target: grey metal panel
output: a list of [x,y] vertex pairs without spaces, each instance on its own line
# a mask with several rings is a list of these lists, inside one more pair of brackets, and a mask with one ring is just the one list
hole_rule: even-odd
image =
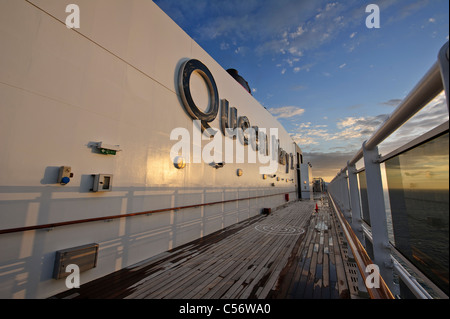
[[96,267],[97,262],[98,250],[99,244],[93,243],[62,250],[57,251],[55,255],[55,260],[54,267],[53,278],[58,279],[67,277],[70,273],[66,271],[66,267],[71,264],[74,264],[78,266],[81,272],[91,269]]

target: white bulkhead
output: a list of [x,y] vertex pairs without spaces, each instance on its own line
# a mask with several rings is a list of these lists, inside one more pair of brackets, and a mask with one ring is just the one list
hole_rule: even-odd
[[[274,208],[286,202],[286,193],[292,201],[297,198],[297,154],[300,150],[280,124],[212,58],[150,0],[76,0],[80,10],[80,28],[66,28],[66,6],[74,1],[66,0],[7,0],[0,3],[0,298],[45,298],[67,289],[64,279],[52,279],[56,252],[92,243],[98,244],[96,267],[80,273],[81,284],[136,263],[261,213],[262,207]],[[279,147],[287,154],[288,164],[277,163],[276,172],[264,176],[259,172],[260,163],[226,163],[218,167],[205,162],[193,163],[186,159],[181,168],[176,167],[170,157],[171,148],[177,141],[169,138],[175,128],[187,129],[192,140],[194,119],[186,110],[180,96],[179,73],[182,64],[191,59],[201,61],[211,73],[215,81],[220,101],[226,99],[231,107],[236,107],[238,117],[246,116],[253,127],[278,129]],[[191,82],[194,99],[206,112],[210,98],[205,82],[196,73]],[[221,133],[221,102],[217,116],[209,125]],[[211,141],[203,139],[201,148]],[[120,218],[135,213],[142,214]]]

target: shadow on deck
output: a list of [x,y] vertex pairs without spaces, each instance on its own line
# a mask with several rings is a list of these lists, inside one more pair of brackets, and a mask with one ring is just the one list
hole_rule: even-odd
[[[269,215],[259,215],[147,260],[85,284],[80,287],[56,295],[51,298],[132,299],[150,298],[155,299],[300,299],[342,299],[357,298],[358,293],[356,285],[356,265],[348,260],[346,246],[340,228],[329,205],[327,196],[318,194],[314,200],[289,202],[275,210]],[[316,202],[319,210],[315,212]]]

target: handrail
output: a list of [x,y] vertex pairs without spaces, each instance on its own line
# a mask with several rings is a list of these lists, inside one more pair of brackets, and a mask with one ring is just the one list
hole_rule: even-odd
[[420,285],[414,277],[407,272],[404,268],[396,259],[392,257],[393,262],[393,266],[396,272],[400,277],[405,284],[412,292],[417,298],[424,299],[433,299],[429,293]]
[[373,264],[373,263],[369,256],[349,224],[345,219],[342,213],[338,207],[335,203],[330,193],[328,193],[330,199],[333,205],[337,217],[339,221],[342,226],[343,232],[352,251],[354,257],[371,299],[395,299],[393,295],[380,274],[380,287],[367,287],[366,282],[366,278],[367,278],[365,270],[368,266]]
[[[366,148],[370,150],[377,146],[394,132],[408,120],[426,105],[438,94],[444,89],[441,77],[440,68],[438,62],[435,62],[432,66],[419,82],[382,125],[366,142]],[[363,149],[361,148],[349,162],[350,166],[356,164],[363,156]],[[344,171],[347,169],[347,165],[343,170]]]
[[142,215],[146,215],[169,211],[174,210],[180,210],[184,209],[200,207],[239,201],[244,200],[248,200],[261,198],[273,196],[282,195],[290,193],[295,193],[298,191],[289,191],[280,193],[257,196],[252,197],[242,198],[220,201],[201,204],[196,204],[192,205],[175,207],[159,209],[141,212],[118,215],[107,216],[76,220],[61,222],[38,225],[22,227],[5,229],[0,229],[0,235],[3,234],[43,229],[50,229],[56,227],[78,224],[99,221],[110,220],[129,217]]
[[[449,298],[442,291],[406,258],[402,254],[395,246],[390,243],[389,247],[391,251],[390,257],[393,263],[392,265],[396,273],[409,289],[417,298],[422,299],[434,299],[422,286],[413,275],[410,274],[402,265],[398,260],[400,260],[404,263],[422,280],[441,298]],[[366,239],[373,243],[372,235],[369,230],[370,226],[364,223],[363,222],[362,229]],[[393,252],[396,254],[391,253]]]

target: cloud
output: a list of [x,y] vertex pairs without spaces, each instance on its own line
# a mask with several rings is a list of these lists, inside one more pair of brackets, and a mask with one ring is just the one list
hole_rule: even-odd
[[441,124],[449,120],[448,109],[444,92],[439,93],[432,101],[409,120],[381,144],[384,155],[385,154],[405,144],[419,136],[431,130]]
[[222,50],[226,50],[230,48],[228,47],[230,47],[228,43],[224,42],[222,42],[220,46],[221,51]]
[[295,85],[290,88],[292,91],[300,91],[306,89],[306,86],[302,85]]
[[383,102],[379,103],[382,105],[397,107],[402,101],[401,99],[390,99],[390,100]]
[[315,139],[307,136],[303,136],[300,134],[291,134],[292,139],[299,145],[302,147],[308,145],[317,145],[318,143]]
[[353,104],[355,105],[351,105],[346,108],[346,109],[351,110],[359,109],[365,105],[363,104]]
[[310,150],[308,146],[313,145],[320,145],[320,150],[324,151],[328,147],[341,147],[347,149],[355,149],[355,151],[361,147],[363,141],[368,139],[376,130],[388,117],[385,113],[377,116],[359,117],[347,117],[338,121],[335,125],[336,129],[331,128],[329,124],[316,124],[314,125],[310,122],[299,123],[292,134],[294,140],[298,143],[301,148],[306,146],[306,150]]
[[345,67],[346,65],[346,63],[344,63],[340,65],[339,68],[341,69]]
[[[289,34],[289,35],[291,38],[295,38],[302,35],[305,31],[306,30],[302,27],[304,26],[299,26],[295,32]],[[287,31],[286,34],[287,36]]]
[[[372,136],[375,132],[389,117],[387,114],[380,114],[375,116],[347,117],[343,118],[336,122],[336,130],[334,132],[330,126],[313,124],[312,122],[304,122],[297,125],[295,132],[291,134],[295,142],[297,142],[303,152],[304,159],[311,162],[313,166],[313,176],[323,178],[327,181],[331,180],[341,168],[345,166],[348,160],[350,160],[361,147],[363,142]],[[441,124],[449,120],[448,111],[444,92],[442,92],[432,101],[388,138],[379,145],[379,150],[380,154],[385,155]]]
[[[220,1],[198,0],[185,1],[173,0],[154,0],[165,12],[169,12],[172,18],[185,30],[192,30],[190,36],[198,41],[220,40],[223,45],[218,44],[222,50],[230,48],[228,43],[239,43],[239,46],[253,47],[250,42],[259,44],[253,50],[252,54],[262,56],[267,54],[274,55],[283,55],[290,68],[298,68],[297,61],[290,63],[288,59],[303,57],[309,51],[317,49],[334,41],[344,35],[355,41],[356,33],[355,29],[360,27],[366,16],[365,8],[366,4],[356,0],[336,1],[317,0],[313,1],[283,0],[234,0]],[[398,23],[398,20],[410,15],[424,7],[429,0],[418,0],[410,3],[398,0],[379,0],[377,3],[384,14],[391,17],[392,23]],[[353,50],[357,44],[353,43],[349,47],[349,51]],[[394,11],[401,14],[393,14]]]
[[348,117],[342,120],[336,124],[338,128],[344,130],[333,136],[333,139],[346,138],[352,138],[369,137],[374,133],[377,128],[387,120],[389,116],[386,114],[380,114],[382,115],[363,117],[358,118],[352,117]]
[[[291,59],[304,56],[305,52],[319,47],[332,41],[349,26],[357,23],[352,18],[353,11],[357,6],[364,15],[363,7],[355,0],[343,3],[320,0],[313,1],[281,0],[276,1],[266,0],[239,0],[217,1],[198,0],[194,1],[163,0],[154,0],[158,5],[162,5],[164,10],[168,12],[174,12],[172,18],[184,29],[184,24],[195,25],[193,32],[190,36],[201,41],[220,39],[224,44],[234,42],[247,47],[250,41],[260,44],[254,49],[254,53],[260,56],[265,54],[286,55],[284,62],[297,70],[299,66],[292,64],[299,61]],[[198,17],[202,17],[202,23],[197,25]],[[223,49],[228,48],[227,44],[222,46]]]
[[293,106],[282,106],[284,107],[276,108],[270,108],[269,111],[274,117],[278,119],[281,118],[289,118],[302,115],[305,111],[305,110],[299,107]]
[[[320,127],[320,125],[314,125],[310,122],[303,123],[297,126],[294,140],[305,143],[303,144],[299,143],[300,148],[305,152],[309,152],[316,157],[310,160],[316,168],[317,167],[333,169],[330,160],[334,158],[338,161],[342,154],[340,150],[346,149],[346,160],[338,165],[338,169],[344,167],[347,160],[351,159],[357,151],[361,148],[363,141],[368,140],[389,117],[386,113],[381,115],[362,117],[347,117],[340,120],[336,123],[337,131],[332,132],[329,127]],[[379,145],[380,154],[386,154],[400,147],[445,122],[449,119],[448,111],[444,93],[442,92],[432,101],[389,137]],[[316,153],[312,152],[311,148],[314,145],[316,149]]]
[[312,165],[312,175],[315,177],[322,177],[326,182],[330,182],[342,168],[346,166],[347,162],[354,156],[354,152],[345,152],[341,151],[329,152],[307,152],[303,151],[303,157],[305,162],[310,162]]

